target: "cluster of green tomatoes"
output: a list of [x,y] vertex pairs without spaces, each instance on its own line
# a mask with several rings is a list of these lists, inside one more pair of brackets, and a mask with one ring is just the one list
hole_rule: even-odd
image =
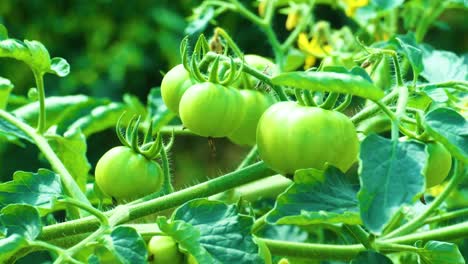
[[[227,85],[206,80],[197,82],[181,63],[171,69],[164,77],[161,84],[162,98],[168,109],[179,116],[185,128],[198,135],[211,138],[226,137],[236,144],[243,145],[257,145],[260,158],[271,168],[283,175],[292,175],[298,169],[312,168],[322,170],[329,165],[335,166],[345,173],[358,159],[360,142],[354,125],[347,116],[337,111],[302,105],[294,101],[278,102],[275,97],[259,87],[261,82],[252,76],[242,73],[238,79]],[[163,172],[157,161],[163,146],[159,137],[155,142],[146,142],[152,136],[146,136],[143,145],[138,145],[138,122],[130,122],[126,137],[118,135],[125,146],[116,147],[105,153],[96,166],[96,183],[103,193],[118,200],[132,200],[161,190],[164,180]],[[428,161],[425,171],[427,189],[440,183],[447,177],[451,167],[451,155],[442,144],[434,142],[427,144]],[[155,236],[150,241],[148,247],[153,263],[197,263],[191,255],[182,253],[174,240],[168,236]],[[245,55],[244,59],[246,64],[259,71],[268,71],[274,74],[277,66],[265,58],[255,55]]]

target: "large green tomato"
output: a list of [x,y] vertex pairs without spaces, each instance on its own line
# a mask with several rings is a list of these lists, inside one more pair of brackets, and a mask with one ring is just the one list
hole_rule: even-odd
[[452,163],[451,153],[441,144],[437,142],[427,144],[428,159],[426,167],[424,173],[426,180],[426,188],[429,188],[439,184],[447,177],[450,171]]
[[182,97],[179,108],[180,116],[184,126],[196,134],[206,137],[225,137],[240,126],[240,123],[245,111],[244,106],[244,102],[240,93],[237,89],[225,87],[221,85],[208,82],[194,84],[186,91]]
[[245,107],[245,113],[242,119],[240,126],[231,134],[228,137],[231,141],[239,145],[248,145],[252,146],[256,144],[256,131],[258,122],[261,116],[265,111],[269,107],[274,103],[273,97],[264,94],[258,91],[244,89],[239,91],[243,98]]
[[121,199],[128,200],[137,198],[159,191],[162,187],[164,179],[162,170],[159,164],[155,161],[149,160],[144,156],[135,152],[130,148],[122,146],[118,146],[111,149],[103,155],[97,163],[95,173],[96,183],[103,193],[117,199]]
[[161,95],[164,102],[169,110],[175,113],[179,113],[179,104],[182,96],[189,87],[193,85],[193,81],[189,78],[191,77],[182,64],[179,64],[171,69],[163,78],[161,85]]
[[296,170],[306,168],[324,169],[326,163],[335,166],[345,173],[357,159],[359,148],[359,143],[355,127],[348,117],[336,111],[326,110],[316,107],[301,106],[294,102],[281,102],[271,106],[262,116],[257,127],[257,142],[259,155],[271,168],[282,174],[293,174]]
[[172,237],[168,236],[153,236],[148,244],[148,249],[151,261],[150,263],[155,264],[180,264],[184,263],[184,256],[179,250],[176,241]]

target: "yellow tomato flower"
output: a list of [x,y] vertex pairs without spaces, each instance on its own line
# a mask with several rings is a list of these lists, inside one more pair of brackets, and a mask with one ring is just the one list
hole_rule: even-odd
[[265,14],[265,10],[266,6],[268,0],[259,0],[258,11],[259,14],[262,18]]
[[314,37],[309,41],[306,33],[300,33],[298,39],[298,48],[304,52],[308,56],[306,56],[304,68],[307,69],[315,65],[317,58],[323,58],[330,54],[333,48],[329,45],[321,45],[318,38]]
[[344,0],[346,7],[345,11],[347,16],[352,17],[355,15],[357,9],[361,7],[367,6],[369,4],[369,0]]
[[285,24],[287,30],[291,30],[295,28],[300,20],[300,11],[298,10],[292,10],[292,11],[288,13],[288,14],[286,22],[286,26]]

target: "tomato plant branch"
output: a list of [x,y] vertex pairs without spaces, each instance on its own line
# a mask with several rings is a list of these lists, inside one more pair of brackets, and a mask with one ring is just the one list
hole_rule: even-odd
[[431,223],[444,221],[468,215],[468,208],[463,208],[465,209],[461,209],[445,213],[435,216],[428,218],[425,220],[424,224],[429,224]]
[[443,88],[451,88],[459,90],[463,92],[468,92],[468,82],[466,81],[447,81],[445,82],[433,83],[423,84],[417,85],[416,88],[421,89],[430,88],[428,87]]
[[363,246],[368,249],[372,249],[373,247],[371,242],[369,238],[370,237],[368,233],[359,225],[344,225],[344,226]]
[[91,205],[87,198],[78,186],[72,176],[58,157],[52,149],[45,138],[37,132],[33,128],[19,120],[17,118],[5,111],[0,109],[0,117],[4,119],[22,131],[34,141],[46,158],[50,163],[52,167],[60,176],[61,181],[64,186],[66,191],[69,195],[71,197],[85,204]]
[[392,238],[410,233],[425,224],[425,220],[434,210],[438,208],[451,192],[452,190],[456,188],[459,182],[463,177],[464,167],[462,162],[455,160],[454,164],[453,173],[454,173],[447,186],[442,192],[430,205],[424,212],[415,218],[398,228],[386,235],[385,238]]
[[[368,118],[379,111],[380,110],[380,106],[374,102],[375,104],[369,106],[363,109],[358,113],[352,117],[351,116],[351,120],[355,125],[364,120]],[[386,104],[390,102],[395,99],[398,95],[398,91],[395,89],[390,92],[390,93],[383,97],[380,101],[382,104]]]
[[[129,212],[128,221],[178,206],[190,200],[197,198],[207,197],[256,180],[267,177],[275,173],[262,162],[258,162],[241,170],[229,173],[219,177],[170,194],[137,204],[128,206]],[[98,226],[98,220],[94,217],[86,217],[84,218],[56,224],[44,227],[40,237],[43,240],[49,240],[60,237],[92,231]],[[116,209],[106,212],[106,215],[112,215]]]
[[107,216],[104,214],[99,210],[90,205],[81,202],[74,199],[69,198],[65,198],[65,199],[57,201],[57,203],[62,203],[70,205],[75,206],[88,212],[95,216],[101,223],[103,225],[107,225],[109,224]]
[[258,150],[257,145],[254,145],[249,152],[242,161],[236,169],[236,171],[241,169],[249,165],[254,161],[257,159],[258,155]]
[[422,232],[414,233],[406,235],[393,238],[385,238],[378,241],[393,243],[411,244],[419,240],[427,241],[432,240],[449,241],[468,237],[468,222],[464,222],[462,223],[456,224],[444,227]]
[[164,134],[170,134],[174,133],[174,135],[181,135],[186,136],[184,135],[194,136],[195,134],[187,129],[180,125],[166,125],[168,126],[164,126],[157,132]]
[[45,91],[44,86],[43,73],[41,73],[35,70],[33,70],[33,72],[37,88],[38,93],[39,109],[38,119],[37,130],[38,134],[42,135],[45,131],[46,125],[46,120],[45,99]]

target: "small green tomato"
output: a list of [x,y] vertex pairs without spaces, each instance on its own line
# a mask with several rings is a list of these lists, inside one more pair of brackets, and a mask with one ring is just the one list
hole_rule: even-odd
[[148,249],[150,258],[152,264],[183,264],[184,256],[179,250],[176,241],[172,237],[168,236],[153,236],[148,244]]
[[130,148],[123,146],[119,146],[111,149],[103,155],[97,163],[95,173],[96,183],[103,193],[117,199],[129,200],[134,199],[159,191],[162,187],[164,179],[162,170],[160,166],[156,161],[147,159],[144,155],[135,152]]

